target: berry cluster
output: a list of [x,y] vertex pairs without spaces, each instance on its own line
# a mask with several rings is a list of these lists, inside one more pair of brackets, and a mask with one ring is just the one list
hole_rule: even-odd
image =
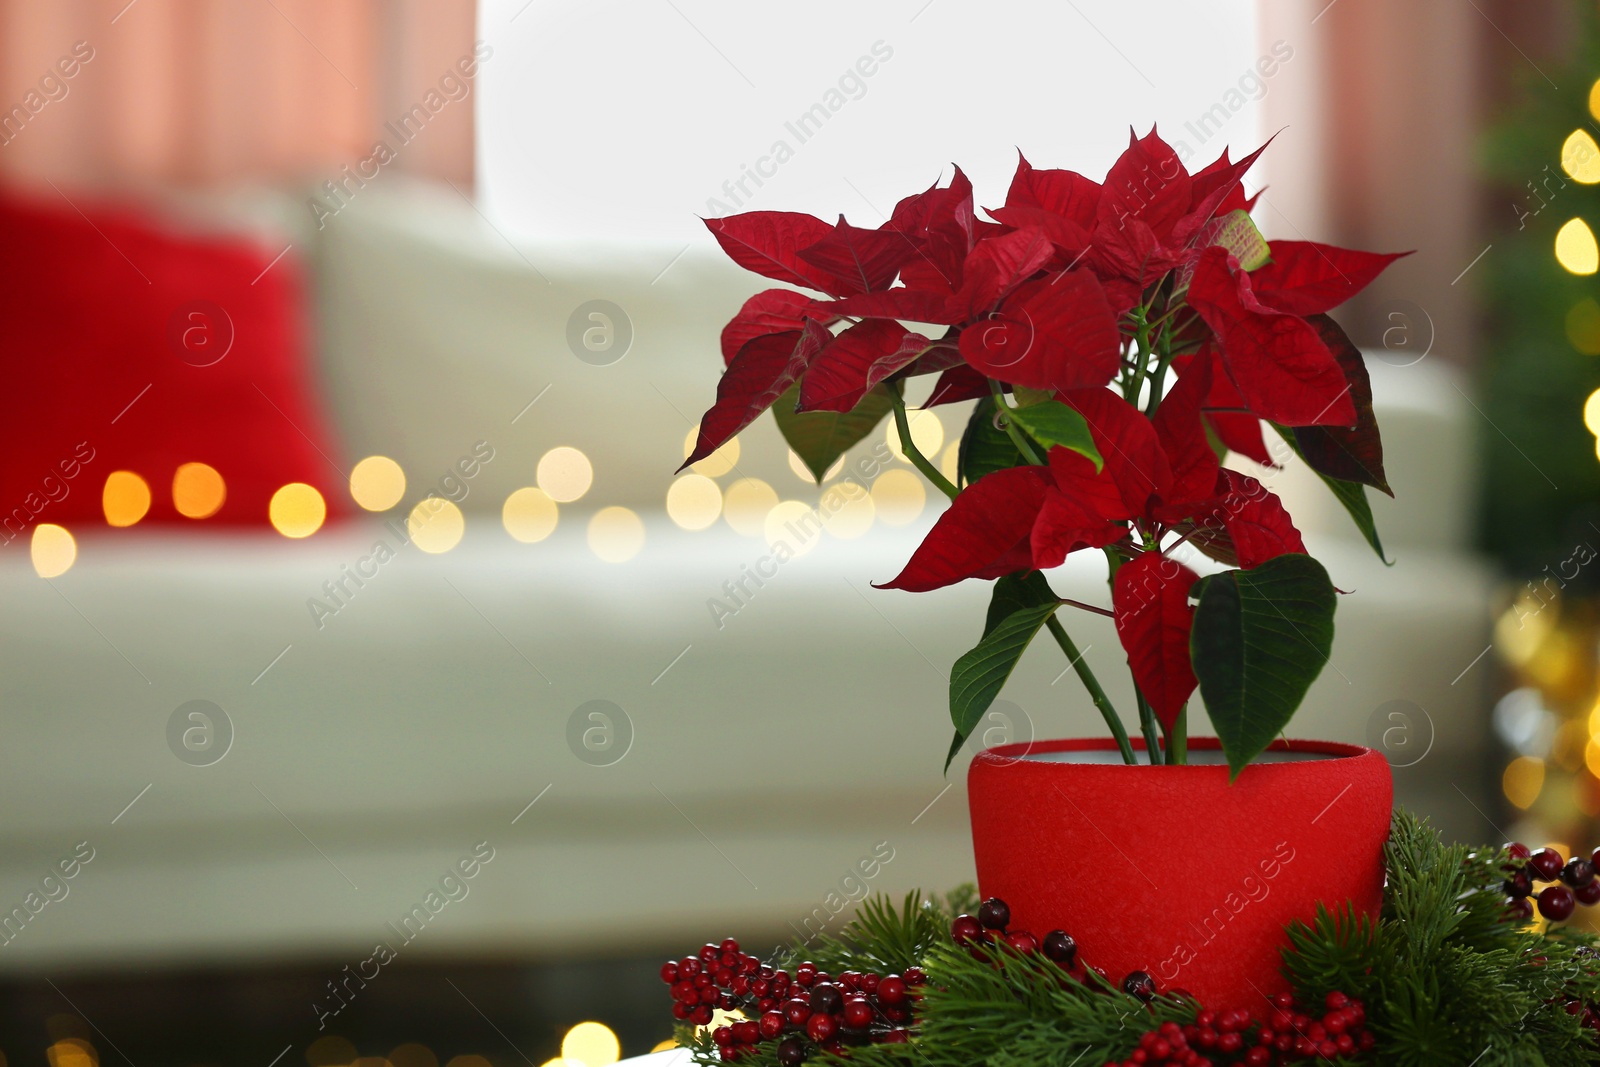
[[[1595,850],[1591,858],[1576,857],[1564,862],[1559,852],[1547,847],[1532,851],[1524,844],[1514,842],[1505,846],[1513,862],[1507,866],[1508,877],[1503,885],[1508,896],[1506,907],[1508,917],[1516,921],[1526,921],[1532,918],[1536,899],[1539,915],[1551,922],[1560,922],[1569,918],[1579,903],[1590,906],[1600,903],[1600,879],[1595,875],[1600,861],[1600,849]],[[1534,893],[1535,883],[1553,883]]]
[[1257,1021],[1247,1009],[1223,1011],[1201,1010],[1193,1024],[1182,1026],[1171,1021],[1142,1036],[1138,1047],[1122,1064],[1108,1063],[1106,1067],[1171,1065],[1177,1067],[1201,1067],[1218,1064],[1238,1064],[1247,1067],[1273,1067],[1311,1060],[1328,1060],[1370,1052],[1376,1043],[1372,1033],[1364,1029],[1365,1011],[1361,1003],[1337,991],[1326,997],[1326,1010],[1319,1020],[1296,1010],[1291,995],[1277,994],[1266,1017]]
[[[999,897],[991,897],[981,903],[977,915],[961,914],[954,919],[951,930],[953,940],[976,956],[983,956],[987,947],[1002,942],[1018,953],[1026,955],[1041,954],[1070,973],[1075,968],[1078,948],[1074,938],[1063,930],[1051,930],[1042,940],[1027,930],[1008,930],[1011,916],[1009,906]],[[1120,989],[1147,1002],[1157,993],[1154,979],[1146,971],[1135,970],[1123,978]],[[1103,969],[1096,967],[1085,967],[1091,970],[1109,987],[1109,977]]]
[[920,968],[908,967],[904,974],[882,975],[849,970],[834,978],[807,961],[794,966],[793,975],[740,950],[738,942],[730,938],[718,944],[706,944],[697,955],[662,964],[661,978],[671,986],[674,1018],[701,1026],[713,1023],[713,1009],[743,1013],[746,1018],[715,1027],[711,1035],[723,1061],[733,1061],[765,1041],[778,1041],[777,1056],[783,1067],[798,1067],[815,1047],[836,1055],[847,1045],[906,1042],[910,1038],[914,1004],[926,979]]

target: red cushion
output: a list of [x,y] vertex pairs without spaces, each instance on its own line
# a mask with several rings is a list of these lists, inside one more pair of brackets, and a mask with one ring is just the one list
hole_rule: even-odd
[[[273,262],[279,251],[239,237],[184,232],[133,211],[96,205],[81,197],[40,199],[0,193],[0,350],[6,372],[0,394],[0,543],[14,539],[38,521],[76,529],[106,526],[101,492],[111,471],[130,470],[148,482],[153,500],[144,523],[176,523],[191,528],[268,525],[268,501],[278,488],[292,482],[307,482],[323,493],[330,519],[348,511],[345,463],[329,435],[307,360],[304,288],[294,250]],[[201,462],[218,470],[227,486],[224,504],[207,519],[184,518],[173,505],[172,482],[178,466]]]

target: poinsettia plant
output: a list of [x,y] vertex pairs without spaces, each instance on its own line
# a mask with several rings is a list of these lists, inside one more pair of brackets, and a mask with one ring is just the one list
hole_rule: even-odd
[[[885,418],[893,417],[905,455],[951,502],[888,589],[926,592],[972,578],[995,581],[981,641],[956,661],[949,684],[954,757],[1041,628],[1052,634],[1103,716],[1126,762],[1137,762],[1124,723],[1057,615],[1068,606],[1111,617],[1126,652],[1149,762],[1187,762],[1187,705],[1197,687],[1234,774],[1256,757],[1289,721],[1331,650],[1336,591],[1276,495],[1254,477],[1222,465],[1231,452],[1273,468],[1263,422],[1320,475],[1382,557],[1365,489],[1389,492],[1367,374],[1360,352],[1327,313],[1369,284],[1397,255],[1353,251],[1307,241],[1266,241],[1253,223],[1241,179],[1262,149],[1234,162],[1224,155],[1192,175],[1155,130],[1131,143],[1101,183],[1069,170],[1040,170],[1021,159],[1003,206],[976,213],[972,185],[958,167],[950,184],[907,197],[874,230],[791,212],[755,211],[706,222],[719,244],[740,266],[796,288],[770,288],[749,299],[721,334],[725,371],[686,466],[710,454],[770,407],[789,444],[817,477]],[[923,407],[976,400],[961,442],[954,484],[918,450],[909,429],[905,392],[915,378],[937,374]],[[1109,607],[1063,600],[1043,574],[1080,550],[1103,552],[1109,568]],[[1203,578],[1187,565],[1185,545],[1226,566]]]

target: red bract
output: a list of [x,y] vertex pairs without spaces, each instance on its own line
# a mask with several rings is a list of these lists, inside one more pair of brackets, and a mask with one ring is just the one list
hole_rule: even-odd
[[[1301,241],[1267,241],[1255,226],[1243,178],[1262,150],[1234,161],[1226,154],[1192,174],[1155,130],[1131,142],[1100,183],[1070,170],[1039,169],[1021,157],[1003,204],[980,218],[965,174],[900,200],[885,223],[871,229],[796,213],[763,210],[706,222],[728,255],[754,272],[806,290],[768,289],[752,297],[722,332],[725,373],[688,462],[704,458],[782,397],[796,412],[836,412],[836,422],[783,412],[778,425],[812,470],[822,471],[906,399],[907,387],[937,373],[923,406],[977,401],[963,438],[955,485],[904,441],[905,449],[952,502],[889,588],[924,592],[970,578],[999,579],[982,645],[956,664],[951,709],[960,739],[982,712],[998,688],[991,677],[961,677],[968,660],[989,670],[1020,651],[1060,603],[1039,573],[1086,549],[1106,554],[1111,578],[1111,614],[1150,716],[1145,729],[1173,731],[1197,682],[1236,770],[1315,676],[1291,672],[1255,683],[1250,664],[1327,659],[1280,645],[1289,631],[1331,635],[1331,619],[1303,616],[1294,626],[1247,633],[1257,620],[1331,606],[1331,589],[1278,498],[1256,479],[1222,465],[1229,450],[1273,469],[1264,419],[1299,455],[1331,485],[1376,548],[1363,485],[1388,492],[1371,390],[1360,354],[1326,312],[1363,289],[1396,257]],[[1256,651],[1216,667],[1192,659],[1189,631],[1197,619],[1232,629]],[[1202,580],[1173,554],[1192,548],[1235,569]],[[1211,641],[1212,659],[1236,645]]]

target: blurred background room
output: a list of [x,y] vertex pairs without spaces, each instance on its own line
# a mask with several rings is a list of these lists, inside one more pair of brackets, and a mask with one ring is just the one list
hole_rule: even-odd
[[[676,478],[719,371],[718,331],[761,282],[725,261],[699,218],[778,207],[876,227],[899,196],[964,167],[984,204],[999,201],[1017,157],[1098,177],[1136,130],[1155,124],[1192,167],[1275,140],[1247,181],[1265,234],[1387,251],[1414,250],[1338,316],[1367,354],[1396,497],[1374,501],[1387,567],[1302,467],[1265,472],[1341,590],[1338,641],[1293,733],[1374,745],[1391,759],[1398,798],[1458,839],[1600,842],[1600,249],[1600,11],[1571,0],[1264,1],[816,0],[803,6],[684,0],[0,0],[0,754],[0,1063],[201,1067],[601,1067],[671,1039],[659,959],[713,933],[762,946],[835,928],[864,893],[950,888],[973,877],[961,770],[981,744],[1095,732],[1096,714],[1045,659],[1026,661],[946,779],[945,662],[968,645],[985,590],[960,586],[926,601],[869,586],[893,575],[939,511],[891,435],[858,446],[893,453],[868,480],[835,468],[819,488],[767,418]],[[911,429],[923,451],[953,466],[966,405],[916,412]],[[1083,639],[1104,678],[1123,658],[1108,620]],[[1103,597],[1103,574],[1073,558],[1056,585]],[[779,538],[796,552],[772,577],[751,578]]]

